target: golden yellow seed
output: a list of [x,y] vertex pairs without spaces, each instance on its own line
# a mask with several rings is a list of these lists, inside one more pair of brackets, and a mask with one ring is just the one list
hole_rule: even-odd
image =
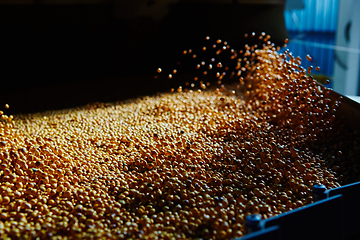
[[2,203],[5,205],[9,204],[10,202],[10,197],[8,196],[4,196],[2,199]]
[[[126,238],[162,239],[202,237],[208,239],[230,239],[243,236],[245,216],[250,213],[258,213],[267,218],[312,202],[310,191],[312,184],[322,183],[330,188],[339,186],[343,183],[338,176],[342,175],[343,179],[351,178],[344,173],[348,154],[347,144],[336,143],[336,150],[327,151],[320,156],[312,151],[309,144],[318,143],[320,135],[328,140],[326,129],[337,129],[335,111],[341,102],[330,102],[327,91],[319,88],[299,65],[300,59],[287,52],[279,54],[269,40],[270,36],[260,33],[261,46],[245,45],[245,51],[230,50],[232,56],[225,58],[229,43],[216,40],[213,51],[218,58],[211,57],[199,62],[198,68],[205,67],[207,75],[202,77],[184,76],[182,82],[187,86],[195,87],[195,80],[197,89],[172,88],[173,94],[164,93],[113,104],[96,103],[74,109],[16,116],[4,116],[0,124],[0,175],[4,176],[0,188],[1,222],[13,237],[17,238],[18,231],[11,232],[12,228],[21,230],[30,236],[43,236],[77,238],[92,236],[99,239]],[[214,90],[208,88],[212,75],[216,75],[219,86]],[[194,52],[190,49],[183,52],[191,58]],[[212,73],[213,66],[225,69]],[[331,151],[336,159],[326,159]],[[324,164],[324,159],[333,166],[329,167]],[[178,70],[174,69],[169,72],[176,75]],[[196,232],[204,223],[206,228]],[[335,144],[328,144],[329,150]]]

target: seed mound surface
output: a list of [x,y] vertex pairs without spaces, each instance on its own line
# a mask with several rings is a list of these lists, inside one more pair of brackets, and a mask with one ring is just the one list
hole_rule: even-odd
[[251,52],[258,58],[256,63],[246,66],[248,74],[239,80],[239,86],[193,91],[189,90],[155,95],[117,103],[98,103],[72,109],[26,115],[2,116],[0,132],[0,239],[222,239],[229,239],[245,235],[244,218],[250,213],[258,213],[267,218],[302,206],[312,202],[311,189],[314,184],[322,184],[331,189],[356,180],[358,166],[354,165],[358,151],[358,134],[347,130],[338,122],[335,113],[340,100],[335,103],[329,97],[331,91],[316,84],[299,65],[297,58],[287,60],[285,54],[278,54],[271,47]]

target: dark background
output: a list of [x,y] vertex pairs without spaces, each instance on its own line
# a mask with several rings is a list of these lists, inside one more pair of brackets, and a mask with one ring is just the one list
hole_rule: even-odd
[[[284,4],[277,0],[275,4],[240,4],[235,1],[226,3],[181,2],[169,6],[169,13],[158,23],[148,16],[137,16],[124,18],[116,14],[113,3],[101,4],[26,4],[0,4],[0,79],[1,83],[0,102],[0,110],[7,102],[10,106],[8,114],[32,112],[72,107],[98,101],[103,102],[115,101],[168,90],[181,82],[181,80],[169,80],[165,77],[153,78],[158,67],[173,68],[179,60],[186,62],[181,53],[185,49],[200,49],[204,44],[205,35],[215,39],[220,38],[229,42],[233,48],[239,49],[245,44],[244,33],[259,32],[264,31],[272,36],[272,40],[277,44],[282,43],[287,34],[285,28],[283,13]],[[190,75],[194,68],[183,63],[181,74]]]

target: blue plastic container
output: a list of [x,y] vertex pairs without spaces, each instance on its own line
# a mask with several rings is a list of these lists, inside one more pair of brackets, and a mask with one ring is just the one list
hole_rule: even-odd
[[[300,208],[268,219],[258,220],[259,216],[256,218],[258,221],[257,226],[261,226],[258,231],[251,231],[240,240],[282,240],[289,239],[294,240],[299,239],[316,239],[320,240],[325,239],[360,239],[360,222],[359,218],[360,212],[360,182],[329,190],[322,191],[326,197],[306,206]],[[250,215],[249,221],[251,222],[255,217]],[[313,190],[318,191],[319,185]],[[320,189],[324,190],[323,185]]]

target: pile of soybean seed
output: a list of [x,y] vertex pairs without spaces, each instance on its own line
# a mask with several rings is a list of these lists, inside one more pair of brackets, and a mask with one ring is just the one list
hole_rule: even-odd
[[[330,90],[318,85],[301,66],[301,60],[292,56],[289,52],[279,54],[273,45],[267,44],[261,48],[248,47],[234,72],[237,78],[234,84],[205,89],[209,84],[199,89],[186,89],[115,103],[97,103],[78,108],[25,115],[8,116],[3,113],[0,128],[0,239],[229,239],[245,235],[244,220],[248,214],[258,213],[267,218],[312,203],[311,189],[314,184],[322,184],[329,188],[335,188],[357,180],[359,166],[355,163],[359,152],[358,143],[358,134],[347,130],[337,119],[336,111],[342,100],[330,100]],[[217,76],[221,82],[223,74],[219,73]]]

